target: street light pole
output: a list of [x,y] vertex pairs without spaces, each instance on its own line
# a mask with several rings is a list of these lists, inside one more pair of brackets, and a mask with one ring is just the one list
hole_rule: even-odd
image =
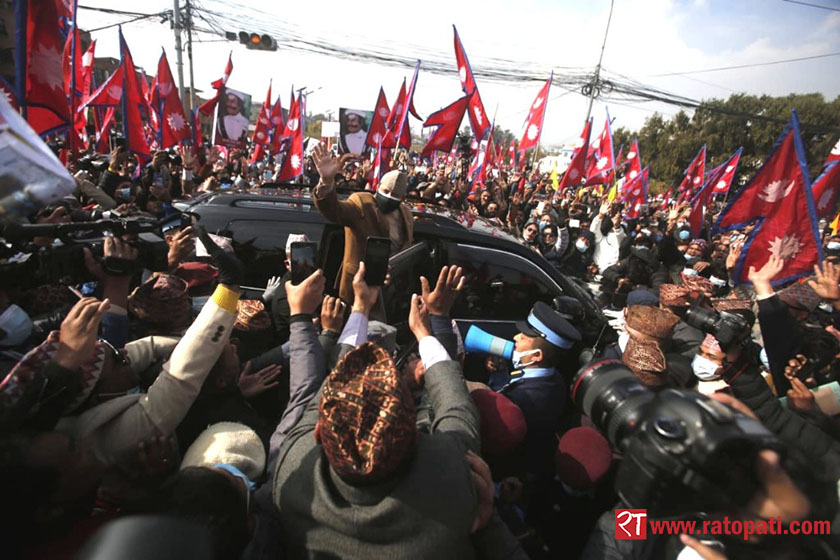
[[176,66],[178,77],[179,89],[180,97],[183,104],[185,96],[184,85],[181,34],[181,30],[180,11],[179,0],[173,0],[174,5],[173,12],[173,29],[175,37]]
[[191,111],[195,106],[195,92],[194,79],[193,62],[192,39],[192,27],[193,23],[192,18],[191,0],[186,0],[186,20],[187,42],[187,49],[189,68],[189,74],[190,94],[188,97],[188,110]]
[[598,62],[596,66],[593,80],[590,86],[589,99],[589,105],[585,122],[588,122],[591,115],[591,111],[598,86],[601,66],[613,11],[614,4],[614,0],[611,0],[610,9],[606,28]]

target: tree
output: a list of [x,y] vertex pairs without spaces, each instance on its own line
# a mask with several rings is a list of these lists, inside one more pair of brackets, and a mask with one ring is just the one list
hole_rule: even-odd
[[778,96],[735,94],[725,100],[715,99],[705,101],[690,116],[683,110],[666,121],[659,113],[653,114],[638,131],[632,132],[622,127],[613,131],[614,145],[624,145],[625,155],[634,136],[638,138],[642,164],[651,166],[652,191],[677,185],[682,179],[684,171],[703,144],[707,143],[707,169],[719,164],[731,155],[740,145],[744,148],[734,185],[740,185],[763,164],[785,124],[789,121],[791,108],[795,107],[798,111],[806,157],[812,179],[817,176],[826,157],[840,134],[840,96],[828,103],[820,93]]

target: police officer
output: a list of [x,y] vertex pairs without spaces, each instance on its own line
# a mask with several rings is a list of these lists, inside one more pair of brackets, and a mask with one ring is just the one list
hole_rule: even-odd
[[527,479],[543,479],[551,476],[556,442],[555,434],[567,397],[567,382],[557,369],[562,366],[574,367],[577,362],[572,354],[573,349],[582,339],[580,332],[559,313],[543,302],[536,302],[526,320],[516,323],[520,333],[514,337],[513,366],[509,382],[499,390],[522,410],[527,426],[526,436],[522,444],[521,462],[517,470]]

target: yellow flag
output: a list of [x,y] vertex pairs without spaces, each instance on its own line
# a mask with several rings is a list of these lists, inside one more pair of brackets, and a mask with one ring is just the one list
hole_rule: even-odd
[[838,213],[838,214],[834,219],[830,226],[832,230],[832,235],[837,235],[838,229],[839,227],[840,229],[840,213]]
[[613,185],[609,192],[608,197],[608,202],[612,203],[616,197],[617,195],[617,185]]
[[550,178],[552,186],[555,191],[558,190],[559,186],[559,181],[557,171],[557,166],[555,161],[552,171],[550,175]]

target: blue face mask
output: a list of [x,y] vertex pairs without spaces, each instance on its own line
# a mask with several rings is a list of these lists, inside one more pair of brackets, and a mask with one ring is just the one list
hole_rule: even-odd
[[251,479],[235,466],[228,464],[221,463],[213,464],[213,468],[217,468],[222,469],[237,477],[241,479],[245,482],[247,488],[251,491],[256,490],[256,485]]
[[539,222],[540,232],[551,225],[550,222],[546,221],[543,221]]
[[679,239],[684,240],[688,240],[691,234],[689,230],[683,230],[679,232]]
[[659,233],[653,238],[658,242],[662,241],[663,237],[664,236],[660,233]]

